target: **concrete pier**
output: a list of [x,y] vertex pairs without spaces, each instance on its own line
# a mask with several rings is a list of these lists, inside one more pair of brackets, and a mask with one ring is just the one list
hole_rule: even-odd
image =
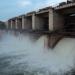
[[49,21],[48,23],[49,16],[48,18],[48,13],[41,13],[43,14],[37,13],[35,17],[35,30],[44,30],[48,31],[49,29]]
[[13,29],[17,28],[15,26],[15,20],[13,20],[15,19],[11,20],[11,28]]
[[11,22],[11,28],[14,29],[19,29],[32,30],[37,30],[48,31],[52,31],[60,29],[62,29],[64,24],[64,19],[62,15],[54,11],[54,9],[50,7],[48,7],[46,8],[41,9],[37,12],[33,11],[34,12],[30,12],[25,15],[22,15],[10,20]]
[[7,24],[8,27],[6,28],[11,29],[11,20],[8,20],[8,26]]
[[22,16],[22,29],[25,29],[25,16]]
[[30,12],[26,14],[26,22],[25,20],[27,28],[31,30],[35,30],[35,11],[31,12]]
[[47,43],[48,48],[54,48],[59,41],[63,38],[63,35],[61,34],[59,35],[55,33],[56,34],[48,35],[48,36],[47,40],[48,38]]
[[15,21],[15,26],[17,30],[18,28],[18,18],[16,18]]
[[18,29],[22,29],[22,18],[19,18],[18,16],[17,21],[17,27]]
[[46,8],[40,9],[35,15],[35,30],[40,30],[49,31],[53,30],[53,13],[50,13],[54,10],[52,8],[48,7]]

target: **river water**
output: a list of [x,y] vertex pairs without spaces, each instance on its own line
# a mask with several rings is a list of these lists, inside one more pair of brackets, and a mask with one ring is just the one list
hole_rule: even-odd
[[4,31],[0,31],[0,75],[72,75],[70,71],[74,69],[75,68],[75,64],[73,63],[75,63],[74,58],[75,60],[75,39],[73,38],[65,38],[61,39],[59,43],[58,43],[54,49],[47,48],[44,43],[46,38],[47,38],[47,35],[36,36],[36,35],[24,33],[15,32],[7,31],[9,32]]

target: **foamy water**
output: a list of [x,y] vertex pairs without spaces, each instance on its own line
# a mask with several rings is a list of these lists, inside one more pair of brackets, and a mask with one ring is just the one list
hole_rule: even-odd
[[[74,69],[75,49],[75,39],[71,38],[65,38],[61,39],[59,43],[58,43],[54,49],[50,49],[46,47],[45,46],[44,41],[45,43],[45,39],[47,39],[47,35],[42,35],[37,39],[34,37],[30,37],[34,35],[30,34],[32,35],[28,34],[16,33],[16,34],[13,32],[1,32],[0,39],[0,75],[62,75],[68,71],[70,71],[73,67]],[[36,40],[33,39],[35,38]]]

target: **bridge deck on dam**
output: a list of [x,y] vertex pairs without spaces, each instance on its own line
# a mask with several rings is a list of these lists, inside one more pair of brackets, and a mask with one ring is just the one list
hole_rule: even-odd
[[61,10],[66,8],[70,8],[75,7],[75,3],[71,3],[67,4],[60,6],[55,7],[55,10]]

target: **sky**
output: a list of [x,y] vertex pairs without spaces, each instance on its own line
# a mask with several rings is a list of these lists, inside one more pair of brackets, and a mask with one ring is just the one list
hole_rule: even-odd
[[24,14],[28,12],[35,11],[33,10],[37,11],[39,8],[43,8],[48,6],[52,6],[56,5],[61,2],[65,1],[67,0],[0,0],[0,21],[6,21],[11,18],[16,16]]

